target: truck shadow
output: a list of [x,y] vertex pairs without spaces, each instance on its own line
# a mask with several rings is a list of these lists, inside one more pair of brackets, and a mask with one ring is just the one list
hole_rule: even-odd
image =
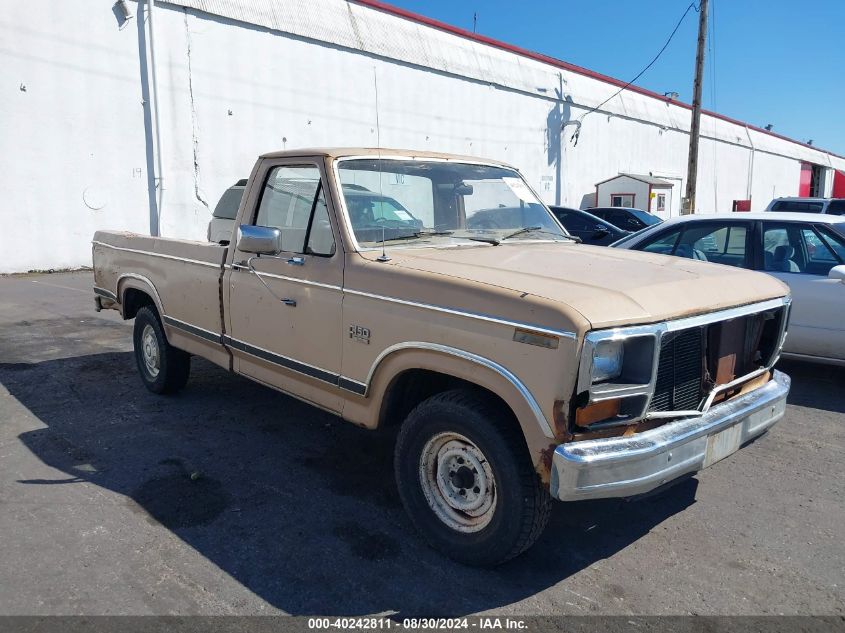
[[[68,485],[85,480],[124,496],[128,507],[139,519],[169,530],[269,604],[291,614],[349,615],[387,613],[397,618],[419,615],[459,615],[495,609],[529,597],[624,549],[671,516],[694,503],[697,482],[692,478],[653,498],[629,502],[619,500],[556,504],[547,532],[529,553],[495,570],[470,569],[451,562],[424,545],[403,512],[393,481],[391,436],[363,431],[298,401],[229,374],[207,362],[195,358],[189,387],[176,397],[156,397],[142,388],[131,353],[108,353],[26,364],[0,364],[0,382],[47,427],[20,434],[21,442],[46,464],[67,474],[55,479],[19,479],[19,485]],[[573,600],[586,610],[599,605],[603,596],[586,597],[573,592]]]

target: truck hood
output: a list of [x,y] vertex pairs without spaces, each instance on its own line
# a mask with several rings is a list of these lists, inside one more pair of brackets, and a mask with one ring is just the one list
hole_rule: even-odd
[[517,241],[496,246],[482,246],[416,249],[396,249],[389,253],[394,266],[467,280],[539,297],[563,304],[581,314],[594,328],[639,323],[655,322],[718,310],[788,295],[788,288],[772,276],[733,267],[676,257],[626,250],[566,243],[526,243]]

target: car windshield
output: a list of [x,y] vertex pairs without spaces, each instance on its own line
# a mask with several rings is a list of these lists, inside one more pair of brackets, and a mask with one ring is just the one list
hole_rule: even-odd
[[374,248],[393,241],[416,245],[436,245],[472,241],[478,241],[496,244],[504,240],[571,240],[561,227],[516,171],[503,167],[442,161],[382,158],[340,160],[338,167],[344,199],[352,229],[360,246],[364,248]]
[[644,211],[636,209],[631,209],[628,211],[638,219],[648,226],[655,225],[661,223],[662,221],[660,218]]

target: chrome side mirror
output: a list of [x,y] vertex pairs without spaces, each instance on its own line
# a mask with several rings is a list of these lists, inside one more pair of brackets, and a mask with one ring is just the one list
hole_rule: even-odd
[[271,227],[248,225],[241,224],[238,229],[237,247],[239,251],[259,255],[276,255],[282,251],[282,237],[280,229]]
[[840,283],[845,283],[845,265],[838,265],[831,268],[827,276],[832,279],[836,279],[840,281]]

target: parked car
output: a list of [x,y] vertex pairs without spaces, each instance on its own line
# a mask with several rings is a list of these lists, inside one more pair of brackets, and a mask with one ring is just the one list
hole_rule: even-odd
[[[774,369],[788,323],[788,288],[768,275],[692,261],[671,266],[649,254],[584,247],[570,238],[514,168],[498,162],[441,154],[381,149],[279,151],[260,157],[253,171],[228,245],[98,230],[93,241],[95,307],[117,310],[133,323],[134,354],[142,383],[153,393],[175,392],[187,385],[192,354],[317,406],[366,429],[396,427],[394,462],[398,493],[412,521],[435,548],[464,563],[493,566],[521,553],[539,537],[549,517],[552,497],[563,501],[639,495],[706,467],[734,453],[783,417],[790,379]],[[387,196],[401,205],[389,214],[349,212],[361,195],[383,205]],[[491,222],[514,222],[496,227],[468,228],[480,213]],[[365,191],[383,185],[384,197]],[[737,329],[754,335],[749,339],[735,337]],[[711,339],[723,342],[717,349],[704,344]]]
[[225,191],[216,205],[207,229],[207,241],[227,244],[231,238],[234,224],[248,179],[241,179]]
[[583,243],[595,245],[606,246],[630,234],[630,231],[624,231],[609,223],[591,214],[581,210],[566,207],[550,206],[552,212],[564,226],[569,234],[579,238]]
[[783,197],[772,200],[765,210],[768,211],[810,213],[814,213],[836,215],[841,215],[845,214],[845,198],[792,197]]
[[635,232],[651,226],[659,224],[663,221],[660,217],[642,210],[634,208],[620,207],[596,207],[594,208],[588,208],[586,211],[605,221],[610,223],[618,228],[626,231]]
[[685,216],[671,219],[659,226],[646,230],[617,242],[613,247],[679,256],[766,272],[788,284],[793,296],[789,334],[784,347],[784,356],[829,363],[845,364],[845,222],[845,216],[798,213],[768,213],[764,212]]

